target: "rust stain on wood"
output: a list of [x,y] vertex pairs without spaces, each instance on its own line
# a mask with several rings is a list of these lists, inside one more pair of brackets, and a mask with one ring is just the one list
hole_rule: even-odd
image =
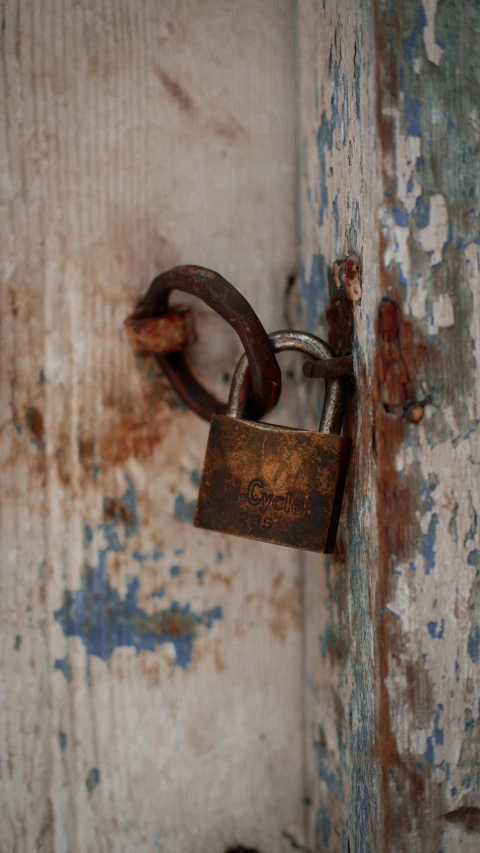
[[193,99],[183,86],[163,68],[157,64],[153,68],[154,72],[161,82],[171,97],[177,104],[184,113],[191,114],[194,110],[194,103]]
[[249,135],[244,126],[233,116],[228,115],[224,118],[220,118],[214,119],[211,125],[211,128],[215,134],[229,142],[235,141],[239,139],[248,139]]
[[354,325],[353,314],[353,300],[347,296],[347,288],[342,286],[338,262],[336,262],[329,271],[329,281],[330,301],[326,313],[326,319],[328,327],[328,339],[337,356],[343,356],[351,353],[352,349]]
[[130,525],[133,523],[134,519],[132,508],[119,498],[104,498],[103,513],[104,522],[122,523],[126,525]]
[[35,406],[29,406],[26,411],[25,416],[27,427],[32,438],[39,448],[43,450],[45,437],[44,432],[44,421],[43,416],[39,409]]
[[297,581],[292,589],[287,590],[284,594],[274,593],[270,598],[269,603],[272,609],[272,615],[269,621],[269,627],[273,635],[282,641],[286,639],[288,629],[298,630],[300,626],[301,614],[301,605],[299,593],[299,583]]
[[[392,614],[387,609],[388,602],[394,597],[395,579],[392,570],[392,558],[405,559],[416,554],[421,533],[417,512],[417,501],[420,485],[415,474],[398,472],[395,458],[406,442],[409,426],[405,411],[416,396],[417,373],[430,355],[422,333],[411,321],[403,317],[399,301],[389,296],[381,301],[376,324],[377,352],[375,367],[375,386],[373,447],[377,463],[377,523],[379,539],[378,579],[375,598],[378,632],[377,639],[378,719],[377,746],[381,765],[385,850],[392,849],[399,832],[408,834],[410,820],[421,817],[429,774],[427,767],[420,773],[416,768],[414,759],[405,759],[399,752],[392,720],[388,684],[390,655],[401,657],[405,642]],[[416,702],[411,710],[419,711],[413,686],[426,676],[419,663],[419,668],[410,668],[406,701]],[[383,267],[384,284],[392,291],[392,275]]]
[[162,380],[158,378],[147,380],[140,396],[135,399],[129,400],[126,394],[123,399],[105,399],[105,416],[96,426],[96,436],[85,434],[85,427],[81,427],[78,443],[79,458],[84,470],[91,473],[104,466],[122,465],[130,458],[144,461],[152,456],[167,435],[175,417],[174,412],[168,401],[168,397],[173,398],[173,392],[162,387]]
[[[373,394],[374,425],[373,446],[376,459],[377,521],[379,556],[375,605],[377,628],[376,644],[378,705],[377,728],[377,750],[381,768],[383,839],[386,853],[397,848],[398,840],[411,834],[413,821],[421,820],[427,798],[431,807],[438,800],[439,792],[432,784],[429,767],[419,769],[414,756],[405,756],[400,752],[393,723],[388,684],[390,660],[405,658],[406,639],[398,626],[398,619],[386,608],[395,591],[395,578],[392,570],[393,562],[415,556],[421,532],[417,513],[420,484],[415,474],[399,472],[395,459],[406,443],[410,423],[418,423],[423,415],[417,377],[432,354],[419,327],[404,317],[398,292],[398,270],[385,266],[386,238],[381,228],[379,234],[379,261],[381,288],[384,294],[379,306],[376,327],[377,347]],[[378,59],[376,63],[377,91],[377,130],[380,143],[385,203],[393,206],[395,201],[396,152],[394,107],[398,99],[398,70],[397,61],[402,23],[396,17],[394,27],[384,21],[380,9],[375,7]],[[405,701],[418,718],[422,707],[426,714],[425,697],[419,697],[418,684],[427,682],[424,666],[409,664]]]

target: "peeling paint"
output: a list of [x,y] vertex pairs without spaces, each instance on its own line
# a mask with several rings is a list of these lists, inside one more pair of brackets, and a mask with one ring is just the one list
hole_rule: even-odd
[[441,263],[442,259],[442,252],[448,238],[449,221],[447,204],[445,198],[442,194],[438,193],[430,197],[430,207],[428,224],[421,226],[420,235],[420,241],[423,249],[431,255],[431,264],[434,265]]
[[[152,612],[142,604],[141,578],[137,575],[127,579],[124,597],[112,584],[108,572],[109,556],[126,552],[128,540],[140,529],[135,488],[131,480],[127,478],[127,490],[121,498],[104,499],[104,521],[97,527],[100,544],[95,548],[93,527],[85,526],[89,532],[83,535],[85,546],[96,553],[96,564],[86,559],[80,579],[80,586],[75,591],[65,588],[60,608],[54,614],[66,637],[80,637],[88,655],[96,656],[105,661],[109,660],[116,649],[123,646],[132,646],[138,653],[142,650],[154,651],[164,643],[171,643],[175,651],[175,664],[187,670],[192,660],[194,640],[200,627],[211,629],[215,621],[223,619],[222,608],[218,605],[200,612],[194,611],[189,603],[182,604],[174,600],[168,607]],[[61,670],[67,680],[71,680],[72,672],[68,657],[55,660],[55,668]],[[146,555],[132,552],[132,560],[141,563],[154,558],[155,550]],[[175,578],[180,575],[180,564],[170,566],[170,577]],[[150,600],[162,598],[165,593],[161,590],[152,592]],[[116,511],[105,514],[106,501],[109,507],[114,506]]]
[[[55,618],[60,624],[66,637],[79,636],[88,654],[100,657],[104,661],[109,660],[117,647],[132,646],[138,652],[143,649],[154,652],[157,647],[166,643],[173,644],[175,651],[175,664],[187,670],[192,660],[194,639],[200,626],[211,629],[215,621],[223,618],[222,608],[218,605],[200,613],[193,611],[189,603],[182,605],[176,600],[167,608],[149,614],[139,603],[140,579],[134,578],[128,582],[126,596],[122,599],[109,582],[106,575],[106,551],[99,553],[99,567],[86,566],[81,578],[81,588],[76,592],[64,591],[62,607],[54,613]],[[63,671],[67,679],[66,664],[56,660],[55,666]]]
[[438,0],[423,0],[423,4],[425,11],[426,21],[426,25],[423,30],[423,38],[428,60],[438,66],[444,52],[441,46],[436,43],[435,38],[435,22]]
[[90,768],[90,770],[86,778],[85,783],[88,793],[91,793],[95,787],[97,787],[100,783],[100,772],[97,767]]
[[327,266],[323,255],[319,254],[312,257],[309,277],[307,280],[307,273],[305,265],[302,265],[301,270],[300,284],[301,294],[304,300],[308,327],[310,331],[314,331],[317,327],[318,317],[326,310],[327,296]]
[[190,479],[193,485],[198,488],[200,485],[201,477],[201,473],[200,469],[196,468],[191,471],[190,475]]
[[67,654],[62,658],[57,658],[55,661],[55,669],[56,669],[63,673],[65,678],[68,682],[72,681],[72,668]]
[[174,503],[174,518],[181,523],[192,524],[194,519],[196,506],[196,499],[191,500],[187,500],[183,494],[184,493],[179,493],[176,497]]
[[439,519],[437,513],[433,513],[430,520],[428,530],[422,537],[421,552],[424,558],[424,570],[427,575],[435,568],[435,547],[436,533]]

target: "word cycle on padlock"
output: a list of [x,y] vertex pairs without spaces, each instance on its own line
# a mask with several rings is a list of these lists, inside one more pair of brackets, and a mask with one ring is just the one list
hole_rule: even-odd
[[[238,363],[233,379],[226,415],[214,415],[212,419],[201,480],[194,523],[198,527],[310,551],[330,553],[334,550],[352,440],[340,435],[344,410],[344,380],[340,377],[327,380],[324,406],[319,433],[243,419],[242,389],[248,365],[245,354]],[[326,343],[311,334],[294,331],[283,331],[268,335],[275,351],[296,350],[317,359],[334,358],[334,353]]]

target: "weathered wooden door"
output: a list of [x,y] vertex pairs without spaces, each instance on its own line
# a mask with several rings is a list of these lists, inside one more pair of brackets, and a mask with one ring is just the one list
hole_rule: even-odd
[[[480,843],[480,615],[478,523],[479,208],[478,109],[480,8],[474,0],[399,0],[395,3],[345,0],[171,0],[167,1],[5,2],[2,26],[2,187],[1,534],[0,847],[1,851],[219,853],[244,848],[265,853],[296,850],[476,853]],[[191,261],[220,271],[246,295],[269,331],[297,325],[327,335],[326,311],[332,287],[346,319],[353,317],[356,392],[349,395],[348,429],[356,442],[337,551],[332,560],[197,530],[191,526],[208,427],[180,405],[152,362],[135,363],[122,323],[155,273]],[[190,358],[202,380],[224,398],[240,346],[224,322],[196,302],[198,336]],[[300,360],[282,358],[285,388],[275,417],[291,424],[315,423],[320,399],[316,381],[302,379]],[[362,258],[362,296],[329,285],[329,267],[350,253]]]

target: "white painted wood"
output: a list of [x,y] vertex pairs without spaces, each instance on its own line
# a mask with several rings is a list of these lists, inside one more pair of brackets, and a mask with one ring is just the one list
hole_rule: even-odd
[[[122,323],[155,274],[177,263],[195,262],[217,269],[242,290],[270,330],[284,326],[283,290],[295,264],[293,9],[287,0],[147,2],[6,2],[3,27],[1,256],[2,260],[2,429],[0,774],[2,779],[0,846],[4,851],[143,851],[220,853],[239,844],[265,851],[290,849],[284,831],[303,837],[302,655],[299,559],[296,552],[196,531],[189,522],[208,430],[194,415],[177,408],[174,396],[148,365],[136,366]],[[225,372],[230,374],[240,352],[239,342],[223,323],[197,304],[199,341],[193,355],[201,377],[226,398]],[[163,641],[172,629],[152,620],[176,601],[196,614],[210,613],[211,625],[197,624],[191,649]],[[293,409],[292,385],[287,378],[282,417]],[[184,613],[182,625],[188,636],[193,626]]]

